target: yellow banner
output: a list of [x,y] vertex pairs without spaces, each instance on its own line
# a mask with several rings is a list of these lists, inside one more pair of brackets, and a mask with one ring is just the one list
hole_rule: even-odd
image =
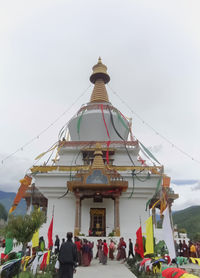
[[146,246],[145,244],[146,250],[145,255],[148,254],[150,254],[154,253],[154,247],[153,230],[153,223],[152,216],[150,216],[145,223],[146,223]]

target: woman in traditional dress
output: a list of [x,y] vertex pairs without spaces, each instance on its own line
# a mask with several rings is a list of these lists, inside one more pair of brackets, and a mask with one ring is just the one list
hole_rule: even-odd
[[113,260],[114,258],[115,245],[113,241],[113,240],[110,241],[109,250],[109,259]]
[[91,259],[90,256],[90,248],[88,243],[87,240],[84,240],[82,247],[82,265],[85,266],[89,266],[90,264]]
[[104,240],[103,245],[103,250],[102,259],[102,263],[103,265],[107,264],[108,249],[108,247],[106,241],[107,240]]
[[99,240],[98,251],[99,263],[102,263],[102,257],[103,253],[102,246],[103,244],[101,239]]
[[88,244],[89,248],[89,257],[90,263],[93,258],[93,252],[94,242],[90,242],[89,240]]
[[126,249],[126,244],[123,237],[122,238],[121,237],[117,248],[118,250],[117,256],[117,260],[121,260],[124,259],[125,261],[126,257],[126,252],[125,247]]
[[122,236],[121,249],[121,259],[124,259],[125,261],[126,257],[126,244],[123,237]]

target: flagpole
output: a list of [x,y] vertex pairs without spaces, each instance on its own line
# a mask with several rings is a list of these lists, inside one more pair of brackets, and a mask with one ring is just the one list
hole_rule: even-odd
[[52,213],[52,217],[54,217],[54,211],[55,205],[53,205]]

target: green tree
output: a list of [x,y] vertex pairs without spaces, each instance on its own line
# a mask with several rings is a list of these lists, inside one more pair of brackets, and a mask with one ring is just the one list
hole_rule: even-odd
[[193,237],[192,239],[196,242],[196,241],[200,241],[200,232],[196,232]]
[[7,220],[7,216],[8,216],[7,212],[4,206],[0,203],[0,219],[2,219],[6,221]]
[[9,238],[12,238],[16,240],[18,244],[22,243],[22,251],[25,252],[28,242],[30,242],[32,238],[34,233],[40,228],[45,221],[45,217],[44,212],[40,211],[37,210],[39,209],[34,209],[30,215],[23,215],[25,216],[20,215],[16,216],[12,215],[9,216],[7,225],[1,230],[1,232],[5,237],[9,234]]

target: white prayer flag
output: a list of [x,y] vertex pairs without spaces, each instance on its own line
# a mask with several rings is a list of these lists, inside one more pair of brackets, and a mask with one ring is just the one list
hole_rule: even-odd
[[163,229],[163,238],[168,249],[170,258],[172,259],[176,258],[176,255],[174,242],[173,231],[171,225],[169,212],[169,208],[167,207],[163,213],[164,217],[162,231]]

